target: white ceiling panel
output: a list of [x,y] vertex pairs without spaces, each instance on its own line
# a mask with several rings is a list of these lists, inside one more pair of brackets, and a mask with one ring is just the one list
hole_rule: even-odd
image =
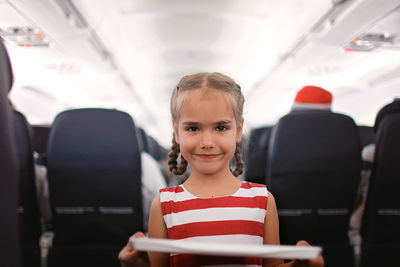
[[[334,93],[336,110],[346,112],[362,123],[371,123],[375,110],[362,110],[349,104],[350,99],[357,97],[368,103],[377,98],[375,88],[381,86],[387,97],[382,97],[369,106],[375,109],[395,93],[393,82],[399,74],[400,51],[394,46],[381,45],[369,52],[346,51],[349,45],[364,34],[384,32],[392,33],[397,43],[399,34],[399,0],[357,0],[339,1],[335,7],[331,0],[282,0],[278,1],[256,0],[170,0],[67,0],[2,0],[0,4],[0,28],[30,25],[40,30],[50,41],[51,45],[45,49],[17,47],[8,42],[16,72],[17,88],[13,100],[24,104],[40,92],[56,99],[57,110],[67,107],[92,106],[114,107],[131,113],[137,123],[166,146],[170,143],[171,130],[168,106],[171,92],[181,76],[201,71],[218,71],[228,74],[240,83],[246,97],[246,127],[250,128],[272,123],[289,110],[296,91],[306,84],[320,85]],[[41,119],[51,122],[54,111],[48,113]],[[39,112],[35,112],[35,122],[41,117]],[[78,13],[71,12],[71,3]]]

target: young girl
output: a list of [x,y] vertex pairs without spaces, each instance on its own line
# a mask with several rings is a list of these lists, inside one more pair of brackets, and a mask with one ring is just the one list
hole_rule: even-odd
[[[240,143],[242,135],[243,121],[242,117],[244,100],[240,87],[231,78],[219,73],[200,73],[183,77],[173,92],[170,105],[174,132],[169,163],[171,171],[175,174],[182,174],[186,171],[187,165],[191,165],[192,171],[188,179],[180,186],[162,189],[159,196],[152,203],[149,221],[149,237],[247,244],[279,244],[279,227],[277,211],[274,199],[264,185],[242,182],[235,177],[242,173],[243,165],[240,152]],[[285,264],[279,259],[263,259],[251,257],[222,257],[199,255],[177,254],[170,255],[165,253],[149,252],[150,266],[210,266],[214,265],[237,266],[323,266],[323,257],[310,261],[295,261]],[[144,255],[137,252],[128,244],[121,252],[119,257],[123,266],[135,266],[135,262],[142,261]],[[236,161],[236,169],[230,170],[230,162],[233,156]]]

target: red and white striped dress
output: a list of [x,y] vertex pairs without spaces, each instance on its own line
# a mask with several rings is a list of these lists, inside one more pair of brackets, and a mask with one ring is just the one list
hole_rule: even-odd
[[[265,185],[243,182],[239,190],[230,196],[213,198],[200,198],[193,195],[185,189],[183,185],[162,189],[160,191],[160,199],[163,217],[167,227],[169,239],[181,239],[197,241],[220,242],[243,244],[263,244],[264,228],[264,222],[266,213],[268,192]],[[186,267],[205,266],[262,266],[262,259],[253,257],[230,257],[214,256],[179,254],[171,254],[170,262],[172,266]]]

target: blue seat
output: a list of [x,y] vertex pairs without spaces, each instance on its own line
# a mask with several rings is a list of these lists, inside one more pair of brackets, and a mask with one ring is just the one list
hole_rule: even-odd
[[135,125],[132,118],[126,113],[117,110],[99,109],[78,109],[61,112],[52,124],[47,151],[48,178],[53,219],[54,238],[48,261],[50,266],[120,266],[117,256],[119,251],[126,243],[127,238],[137,231],[143,231],[142,199],[141,190],[141,171],[140,152],[136,135]]
[[32,126],[33,132],[33,147],[34,151],[40,154],[42,153],[46,153],[47,149],[48,137],[50,130],[50,126],[36,125],[34,126]]
[[12,110],[15,141],[17,150],[17,154],[19,174],[19,214],[20,234],[22,250],[22,260],[23,266],[40,266],[40,255],[39,240],[42,233],[41,219],[39,210],[36,186],[34,164],[32,141],[32,134],[30,126],[23,114],[14,110],[13,112]]
[[147,134],[143,128],[138,128],[138,137],[140,150],[143,152],[149,153],[148,142]]
[[328,111],[316,110],[293,112],[281,118],[272,131],[269,149],[267,176],[266,180],[267,188],[275,195],[280,223],[280,235],[282,244],[294,244],[299,240],[305,239],[314,245],[322,245],[326,266],[353,266],[354,257],[352,248],[349,242],[348,233],[350,216],[355,204],[356,194],[360,178],[361,164],[361,146],[357,127],[350,117]]
[[0,262],[0,266],[20,266],[20,245],[18,241],[18,216],[16,211],[18,204],[18,177],[17,158],[12,125],[12,115],[8,103],[8,93],[12,86],[13,82],[13,75],[9,58],[3,41],[0,37],[0,148],[0,179],[2,186],[0,186],[0,204],[1,216],[7,220],[0,220],[0,249],[1,253]]
[[359,131],[360,135],[361,144],[362,148],[366,146],[371,144],[375,144],[376,140],[376,135],[374,131],[373,127],[367,126],[358,126]]
[[[31,129],[29,124],[23,114],[13,109],[10,101],[7,105],[11,110],[11,125],[13,141],[15,145],[16,159],[18,174],[17,178],[19,191],[18,208],[18,214],[19,235],[21,254],[21,260],[22,266],[40,266],[40,255],[39,240],[42,232],[41,225],[41,221],[36,192],[35,176],[33,155]],[[12,71],[10,62],[8,62],[9,70],[9,90],[11,90],[12,82]]]
[[245,172],[245,180],[251,182],[265,184],[266,173],[267,165],[268,149],[270,134],[273,126],[267,126],[254,129],[251,131],[246,151],[245,164],[246,167]]
[[379,127],[375,122],[377,129],[377,139],[371,177],[363,217],[361,229],[362,242],[361,267],[380,266],[399,266],[398,262],[396,258],[400,249],[400,198],[398,192],[400,184],[400,99],[384,107],[378,114]]

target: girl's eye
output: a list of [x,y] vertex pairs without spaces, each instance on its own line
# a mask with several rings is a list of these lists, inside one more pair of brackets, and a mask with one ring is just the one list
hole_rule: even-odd
[[219,125],[221,126],[217,126],[216,129],[218,131],[224,131],[228,129],[226,126],[225,126]]
[[189,126],[191,127],[187,127],[186,130],[190,132],[194,132],[199,130],[199,128],[194,126]]

